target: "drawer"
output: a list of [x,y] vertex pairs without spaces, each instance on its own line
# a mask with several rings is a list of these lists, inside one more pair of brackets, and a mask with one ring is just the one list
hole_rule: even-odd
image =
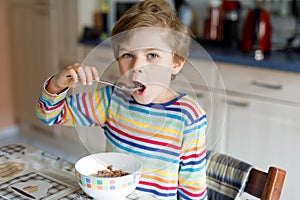
[[300,83],[300,74],[294,73],[260,68],[229,64],[225,63],[220,63],[219,67],[221,75],[222,80],[225,86],[225,90],[230,93],[230,92],[234,93],[236,92],[241,94],[250,95],[257,97],[272,99],[280,101],[293,103],[300,104],[300,95],[299,91]]

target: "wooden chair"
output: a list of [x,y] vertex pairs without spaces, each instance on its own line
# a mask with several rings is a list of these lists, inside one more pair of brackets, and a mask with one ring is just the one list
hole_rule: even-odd
[[286,171],[283,170],[276,167],[270,166],[268,172],[261,171],[255,168],[252,168],[250,172],[249,176],[244,192],[248,192],[247,193],[256,197],[262,200],[279,200],[283,186],[286,174]]
[[232,200],[244,193],[247,193],[253,196],[262,200],[279,200],[283,186],[286,174],[286,171],[273,166],[269,167],[268,172],[262,171],[256,168],[252,165],[241,160],[235,158],[228,155],[213,151],[208,151],[207,156],[207,167],[206,172],[207,176],[208,196],[210,200],[217,200],[221,199]]

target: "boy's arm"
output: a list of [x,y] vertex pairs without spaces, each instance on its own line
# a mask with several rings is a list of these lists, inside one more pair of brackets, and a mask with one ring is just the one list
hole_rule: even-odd
[[105,113],[107,105],[107,97],[105,97],[105,91],[109,93],[108,89],[104,89],[100,91],[96,91],[95,93],[85,93],[68,96],[67,95],[68,88],[62,92],[58,94],[52,94],[46,90],[48,84],[51,78],[45,82],[43,91],[40,96],[36,106],[36,116],[47,125],[61,124],[69,126],[73,126],[75,123],[82,126],[94,126],[103,124],[105,120]]
[[206,156],[205,133],[207,125],[206,119],[206,115],[204,113],[198,121],[190,125],[185,129],[184,134],[183,145],[181,157],[180,162],[181,164],[179,173],[178,188],[178,199],[197,199],[202,200],[207,199],[206,171]]

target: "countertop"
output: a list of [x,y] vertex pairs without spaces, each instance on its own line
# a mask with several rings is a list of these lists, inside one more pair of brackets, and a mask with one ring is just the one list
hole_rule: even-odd
[[300,73],[300,51],[290,51],[286,50],[286,51],[282,50],[272,51],[269,54],[265,55],[263,60],[254,60],[254,53],[245,53],[237,49],[225,48],[227,47],[222,48],[214,46],[204,46],[205,49],[209,54],[215,62],[222,62],[249,66],[279,70]]
[[[268,55],[264,55],[264,59],[259,61],[254,59],[254,55],[249,53],[244,53],[239,50],[235,48],[222,47],[221,45],[198,41],[207,52],[214,62],[220,62],[229,63],[256,67],[263,68],[293,72],[300,73],[300,51],[293,50],[281,50],[271,51]],[[78,42],[82,45],[95,46],[102,42],[99,40],[92,40],[82,39]],[[190,55],[191,58],[196,58],[198,57],[191,52]]]

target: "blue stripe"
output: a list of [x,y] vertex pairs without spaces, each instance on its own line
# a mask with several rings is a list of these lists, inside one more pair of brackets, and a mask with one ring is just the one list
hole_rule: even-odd
[[150,110],[146,110],[139,107],[136,107],[136,105],[133,106],[124,104],[124,102],[119,100],[120,99],[117,99],[113,98],[113,99],[115,102],[123,107],[127,108],[132,111],[135,111],[141,113],[145,113],[149,115],[152,115],[165,117],[178,120],[180,121],[184,121],[185,124],[187,124],[186,120],[182,117],[181,116],[172,114],[166,113],[155,112]]
[[192,132],[193,134],[195,130],[196,131],[199,130],[207,125],[207,121],[204,121],[203,123],[196,126],[190,129],[188,129],[184,130],[184,134],[187,134]]
[[[192,199],[181,191],[182,190],[178,190],[178,193],[181,198],[181,199],[190,200],[195,200],[193,199]],[[207,192],[204,197],[201,199],[198,200],[203,200],[207,198]]]
[[[130,152],[143,157],[147,158],[151,158],[160,160],[172,163],[178,163],[178,160],[174,159],[169,159],[165,157],[160,156],[156,156],[149,154],[148,154],[133,150],[133,149],[125,147],[121,145],[110,137],[110,135],[112,135],[107,129],[105,126],[104,130],[105,128],[105,134],[108,140],[116,146],[121,149],[125,151]],[[117,139],[122,140],[120,141],[125,141],[122,139],[117,137]]]
[[198,118],[193,122],[196,123],[197,123],[205,119],[206,119],[206,114],[204,114],[199,118]]
[[175,153],[175,152],[162,149],[150,147],[131,142],[120,137],[111,132],[107,129],[108,132],[117,140],[134,147],[153,152],[165,153],[166,154],[174,156],[179,157],[180,154],[179,153]]
[[190,121],[194,121],[193,117],[192,116],[187,110],[180,108],[169,107],[165,107],[165,110],[170,111],[177,112],[182,114],[182,113],[186,115],[189,119]]
[[186,172],[198,172],[204,170],[205,166],[206,165],[196,168],[181,168],[181,170],[179,171]]
[[202,160],[194,161],[186,162],[182,162],[182,166],[188,166],[193,165],[191,166],[195,165],[198,165],[205,161],[207,159],[205,158],[200,159]]
[[[77,106],[80,106],[76,108],[74,105],[75,103],[74,99],[70,97],[70,104],[71,108],[74,113],[74,117],[75,121],[79,124],[77,125],[88,126],[92,124],[90,121],[90,124],[87,124],[86,121],[89,121],[86,116],[81,114],[81,109],[79,99],[79,95],[75,95],[75,97],[77,100]],[[86,119],[86,120],[84,119],[85,117]]]

